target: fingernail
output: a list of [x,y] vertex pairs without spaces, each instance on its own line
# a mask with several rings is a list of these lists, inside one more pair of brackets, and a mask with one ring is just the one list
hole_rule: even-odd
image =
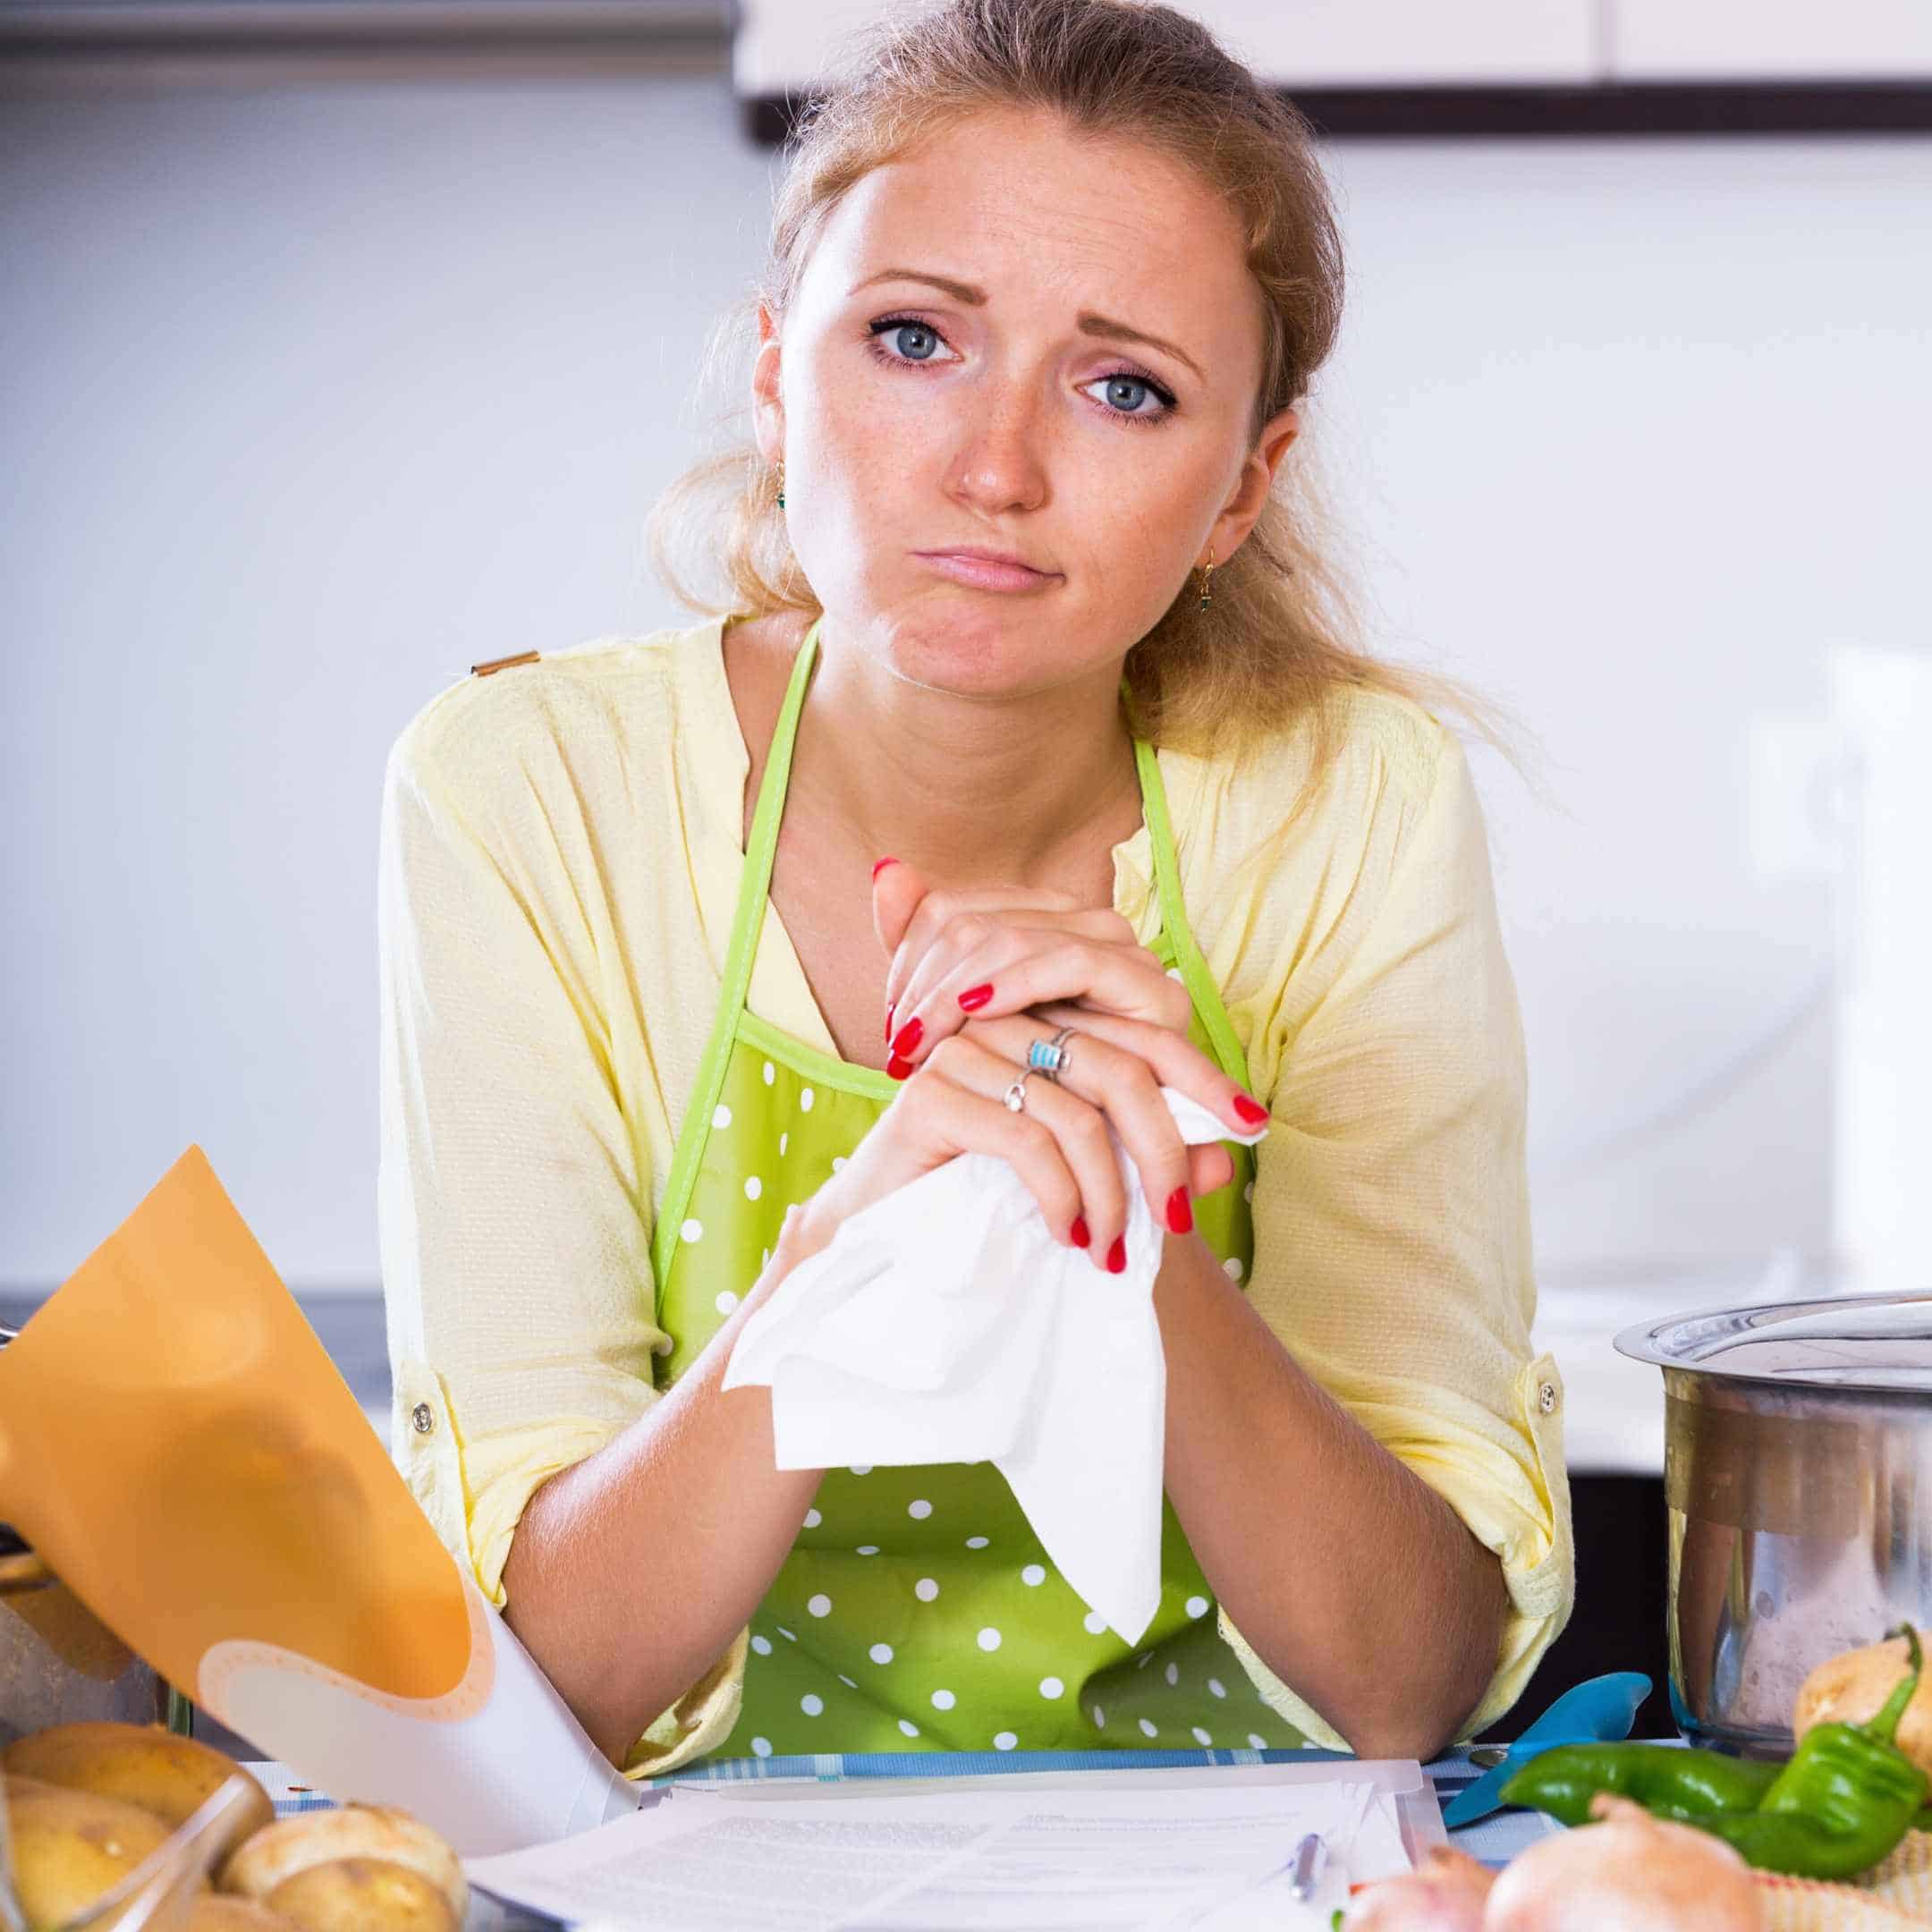
[[1187,1187],[1183,1184],[1174,1191],[1166,1202],[1166,1219],[1171,1231],[1179,1233],[1191,1232],[1193,1222]]
[[1238,1092],[1233,1100],[1234,1109],[1245,1123],[1251,1126],[1262,1123],[1268,1118],[1266,1107],[1244,1092]]
[[894,1080],[904,1080],[912,1070],[911,1063],[894,1055],[889,1058],[886,1071]]
[[1108,1250],[1107,1258],[1108,1272],[1118,1273],[1124,1271],[1126,1261],[1123,1235],[1117,1235]]
[[964,1010],[970,1012],[976,1011],[990,1000],[994,990],[991,983],[985,983],[968,989],[958,996],[958,1004]]
[[893,1030],[893,1024],[895,1009],[895,1003],[891,1003],[886,1009],[884,1035],[885,1043],[890,1045]]
[[1081,1248],[1088,1248],[1090,1241],[1090,1232],[1083,1216],[1076,1216],[1072,1224],[1071,1234],[1072,1244]]
[[887,856],[877,860],[872,869],[871,877],[874,882],[882,869],[888,865],[898,862],[894,857]]
[[889,1041],[894,1056],[908,1059],[923,1036],[923,1021],[916,1015]]

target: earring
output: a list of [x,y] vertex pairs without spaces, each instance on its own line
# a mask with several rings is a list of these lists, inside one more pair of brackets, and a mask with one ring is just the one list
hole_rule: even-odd
[[785,499],[784,483],[784,465],[781,458],[777,466],[778,470],[776,504],[782,511],[785,506]]
[[1212,550],[1210,549],[1208,562],[1203,572],[1199,606],[1199,610],[1205,611],[1210,606],[1211,592],[1209,586],[1212,570],[1214,566]]

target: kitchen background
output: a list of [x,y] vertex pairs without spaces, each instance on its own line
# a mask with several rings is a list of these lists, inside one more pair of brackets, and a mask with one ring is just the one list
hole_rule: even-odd
[[[806,47],[865,7],[555,6],[546,40],[518,6],[0,7],[1,796],[6,999],[0,1005],[0,1322],[61,1283],[195,1141],[387,1433],[377,1250],[376,835],[385,754],[412,713],[477,661],[693,621],[651,576],[640,530],[654,495],[719,432],[694,384],[708,328],[756,267],[777,171],[771,110]],[[1608,1340],[1624,1324],[1698,1306],[1932,1282],[1931,901],[1918,842],[1932,822],[1932,645],[1922,590],[1932,440],[1932,30],[1907,6],[1855,5],[1808,44],[1799,12],[1714,5],[1631,10],[1498,4],[1437,21],[1414,5],[1195,8],[1258,61],[1289,30],[1327,140],[1352,272],[1347,322],[1304,440],[1333,479],[1382,648],[1464,676],[1513,708],[1542,746],[1534,786],[1474,746],[1528,1038],[1540,1338],[1563,1365],[1583,1584],[1558,1680],[1633,1662],[1661,1674],[1661,1387]],[[1686,133],[1691,85],[1712,82],[1716,132]],[[614,30],[573,49],[556,38],[565,15]],[[1746,133],[1755,96],[1788,131]]]

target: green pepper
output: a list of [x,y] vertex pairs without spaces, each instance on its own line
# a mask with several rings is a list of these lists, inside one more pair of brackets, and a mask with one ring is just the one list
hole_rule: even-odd
[[1607,1791],[1637,1801],[1656,1816],[1685,1822],[1699,1822],[1716,1812],[1754,1812],[1784,1769],[1783,1764],[1744,1760],[1716,1752],[1636,1741],[1555,1746],[1530,1759],[1499,1790],[1501,1802],[1539,1809],[1572,1826],[1590,1823],[1590,1801],[1598,1791]]
[[1589,1823],[1590,1801],[1599,1790],[1630,1797],[1654,1815],[1696,1826],[1727,1841],[1754,1867],[1807,1877],[1837,1879],[1868,1869],[1887,1855],[1919,1818],[1928,1794],[1927,1775],[1893,1743],[1896,1728],[1918,1686],[1924,1658],[1917,1631],[1907,1623],[1886,1634],[1907,1636],[1910,1669],[1877,1715],[1864,1725],[1822,1724],[1807,1732],[1793,1756],[1782,1765],[1751,1762],[1707,1751],[1631,1741],[1556,1747],[1530,1760],[1498,1793],[1504,1802],[1540,1809],[1571,1826]]
[[1928,1799],[1928,1775],[1893,1743],[1899,1722],[1918,1686],[1924,1658],[1918,1632],[1909,1623],[1886,1634],[1907,1636],[1910,1670],[1877,1716],[1864,1724],[1825,1722],[1809,1729],[1754,1813],[1722,1813],[1691,1821],[1730,1842],[1753,1866],[1802,1877],[1836,1880],[1864,1870],[1883,1860],[1902,1840]]

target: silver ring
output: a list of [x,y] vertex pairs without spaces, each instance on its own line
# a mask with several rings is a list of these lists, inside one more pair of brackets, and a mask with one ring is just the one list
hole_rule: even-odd
[[1027,1063],[1031,1069],[1043,1072],[1050,1078],[1057,1073],[1064,1063],[1065,1054],[1063,1048],[1043,1038],[1035,1038],[1029,1046]]
[[1029,1067],[1021,1072],[1018,1077],[1006,1088],[1002,1097],[1003,1104],[1011,1111],[1017,1113],[1024,1108],[1024,1084],[1035,1069]]
[[1062,1028],[1051,1042],[1034,1042],[1030,1053],[1036,1050],[1052,1056],[1052,1065],[1042,1064],[1039,1069],[1048,1080],[1057,1084],[1069,1063],[1069,1050],[1064,1044],[1077,1031],[1072,1026]]

